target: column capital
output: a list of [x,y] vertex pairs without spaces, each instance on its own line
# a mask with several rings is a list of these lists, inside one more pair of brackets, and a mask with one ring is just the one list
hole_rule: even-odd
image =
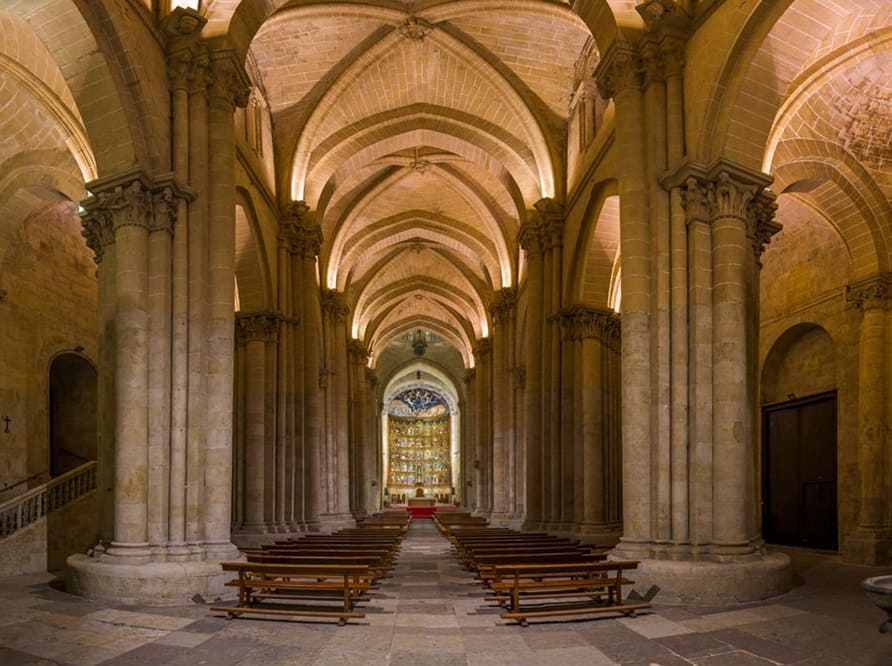
[[636,46],[626,41],[616,40],[608,48],[595,70],[594,74],[599,92],[604,99],[609,99],[626,90],[640,90],[642,82],[642,60],[640,52]]
[[139,168],[115,176],[90,182],[86,187],[91,196],[81,202],[83,235],[94,256],[96,263],[100,263],[106,247],[114,243],[115,234],[121,228],[129,226],[141,227],[150,232],[161,231],[173,234],[179,200],[191,201],[194,197],[193,191],[178,184],[170,173],[153,180]]
[[564,220],[565,220],[563,204],[552,198],[545,197],[535,202],[534,207],[538,215],[540,222],[540,237],[544,243],[545,248],[553,247],[562,245],[563,240]]
[[472,351],[474,355],[476,364],[478,365],[491,355],[492,351],[492,341],[488,338],[482,338],[477,340],[475,345]]
[[494,323],[499,324],[507,322],[510,318],[514,316],[516,307],[516,288],[506,288],[498,291],[489,309]]
[[755,228],[757,217],[767,223],[766,215],[773,217],[773,195],[765,191],[773,181],[772,177],[721,159],[706,165],[685,161],[675,170],[665,174],[658,180],[665,189],[684,188],[682,202],[687,214],[688,224],[696,221],[709,222],[718,218],[734,217],[747,222],[751,230]]
[[350,307],[346,304],[344,294],[335,290],[326,290],[323,295],[322,302],[322,310],[337,322],[342,322],[350,311]]
[[314,221],[315,216],[306,201],[292,201],[285,204],[280,210],[280,242],[287,242],[290,251],[305,258],[315,258],[319,254],[323,239],[321,228]]
[[249,342],[255,341],[277,343],[279,331],[282,318],[278,313],[268,312],[261,312],[257,313],[236,313],[236,340],[238,345],[244,345]]
[[364,366],[367,364],[370,353],[369,349],[359,340],[353,339],[349,339],[347,346],[347,350],[350,361],[355,364]]
[[875,309],[885,309],[888,305],[889,297],[892,292],[892,273],[884,273],[857,281],[847,285],[845,294],[847,305],[862,312]]
[[528,220],[522,223],[518,231],[518,245],[529,254],[540,254],[544,248],[541,224],[537,218],[532,220]]
[[763,189],[756,197],[753,203],[751,212],[752,220],[752,239],[754,256],[759,260],[765,248],[770,242],[772,236],[781,231],[782,225],[776,222],[774,218],[778,207],[774,193]]
[[597,308],[581,305],[575,305],[561,310],[558,316],[564,340],[596,339],[612,349],[619,349],[621,334],[621,316],[611,309]]
[[233,51],[228,49],[210,51],[211,83],[209,89],[210,100],[233,107],[246,107],[251,87],[251,82],[246,73],[244,68],[238,61]]

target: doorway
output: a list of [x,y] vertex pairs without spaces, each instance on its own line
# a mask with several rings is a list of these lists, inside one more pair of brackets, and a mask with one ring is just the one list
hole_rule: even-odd
[[93,365],[79,354],[63,353],[52,360],[49,375],[49,476],[56,477],[85,463],[97,459],[97,374]]
[[770,543],[834,551],[838,550],[837,491],[837,393],[833,391],[763,407],[763,531],[765,540]]

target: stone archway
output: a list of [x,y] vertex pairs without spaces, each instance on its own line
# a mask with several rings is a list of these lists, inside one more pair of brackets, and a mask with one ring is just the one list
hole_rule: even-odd
[[49,370],[49,471],[51,477],[56,477],[85,463],[97,459],[97,371],[89,361],[77,353],[63,353],[53,358]]
[[777,340],[768,355],[762,376],[762,532],[768,543],[836,551],[839,546],[839,505],[837,449],[837,385],[834,343],[827,331],[816,324],[800,324],[789,329]]

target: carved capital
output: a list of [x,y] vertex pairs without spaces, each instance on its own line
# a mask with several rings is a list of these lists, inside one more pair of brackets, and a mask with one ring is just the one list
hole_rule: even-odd
[[576,305],[563,310],[558,314],[562,331],[562,339],[569,340],[596,339],[610,348],[618,351],[621,340],[621,317],[612,310]]
[[551,198],[543,198],[536,202],[534,206],[540,220],[540,239],[545,248],[549,248],[562,245],[563,240],[564,218],[564,209],[561,203]]
[[162,20],[160,24],[162,30],[170,43],[175,43],[182,40],[192,38],[197,38],[207,21],[207,19],[194,9],[181,7],[176,7],[166,16]]
[[643,81],[645,86],[653,82],[660,81],[664,81],[666,77],[666,65],[663,51],[658,43],[652,41],[644,44],[642,48],[642,71],[644,79]]
[[473,349],[475,360],[478,365],[488,358],[492,352],[492,341],[488,338],[480,338],[477,342]]
[[518,234],[518,244],[529,254],[538,254],[542,252],[544,248],[544,240],[541,225],[539,220],[526,220],[520,227]]
[[496,297],[490,308],[491,315],[495,324],[501,324],[510,320],[515,315],[516,301],[516,290],[513,288],[505,288],[496,293]]
[[370,354],[368,349],[361,341],[352,339],[348,343],[347,347],[348,355],[350,362],[359,365],[366,365],[368,361]]
[[343,294],[333,290],[328,290],[323,294],[322,305],[323,311],[336,322],[341,322],[345,320],[346,315],[350,312],[350,308],[345,303]]
[[239,345],[244,345],[251,342],[277,343],[282,318],[276,313],[264,312],[266,313],[253,313],[237,314],[236,319],[236,340]]
[[750,206],[758,191],[758,186],[734,178],[726,171],[721,171],[713,182],[709,184],[709,198],[714,218],[735,218],[749,222],[750,214]]
[[782,229],[782,225],[773,220],[777,210],[776,196],[772,193],[763,190],[755,199],[751,207],[751,223],[753,251],[758,262],[765,248],[770,242],[771,237]]
[[211,56],[211,84],[209,90],[209,98],[220,104],[231,106],[234,112],[234,107],[246,107],[251,89],[251,84],[244,69],[237,61],[233,52],[228,50],[214,51]]
[[694,222],[708,222],[711,218],[711,210],[707,187],[696,178],[692,176],[687,178],[682,193],[682,204],[685,210],[687,223],[690,224]]
[[863,312],[867,310],[880,309],[886,309],[890,293],[890,284],[892,284],[892,274],[885,273],[852,283],[846,287],[846,299],[847,305]]
[[609,99],[626,90],[640,90],[642,82],[642,59],[636,48],[627,42],[615,41],[608,49],[599,63],[594,74],[596,79],[599,92],[604,99]]

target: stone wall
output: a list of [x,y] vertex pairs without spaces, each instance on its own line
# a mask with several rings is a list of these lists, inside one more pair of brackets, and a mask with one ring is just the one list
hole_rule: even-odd
[[60,352],[83,348],[82,354],[93,361],[96,357],[96,331],[97,291],[93,258],[80,233],[81,227],[75,204],[66,201],[53,204],[32,214],[19,225],[13,244],[0,250],[0,327],[3,332],[3,344],[0,348],[0,415],[10,416],[9,433],[0,432],[0,490],[48,470],[49,417],[48,412],[49,368],[52,358]]

